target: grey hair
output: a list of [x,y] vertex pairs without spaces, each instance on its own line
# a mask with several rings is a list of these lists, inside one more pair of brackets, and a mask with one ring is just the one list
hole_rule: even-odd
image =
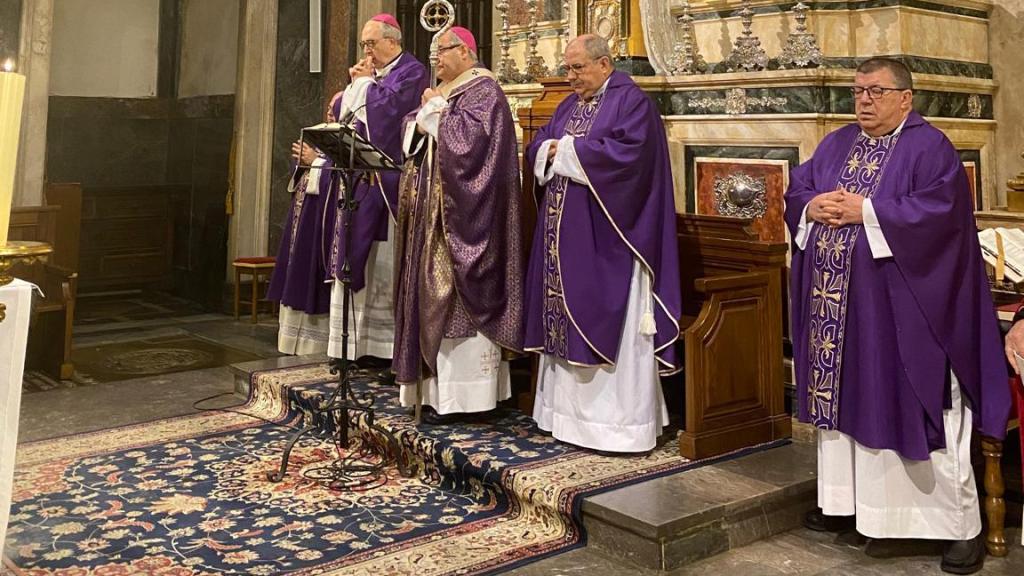
[[400,29],[392,26],[383,22],[379,22],[382,35],[382,38],[389,38],[393,40],[398,44],[401,45],[402,41],[402,33]]
[[596,34],[585,36],[582,40],[583,47],[588,57],[595,61],[597,61],[604,57],[611,59],[611,52],[607,40],[601,36]]
[[913,80],[912,75],[908,67],[903,63],[896,59],[881,57],[876,57],[866,60],[857,67],[856,72],[865,74],[869,74],[882,69],[888,70],[892,75],[897,88],[904,90],[913,90]]
[[448,31],[446,34],[451,42],[451,46],[467,46],[467,52],[469,54],[470,58],[473,63],[478,63],[478,57],[476,53],[468,47],[457,34]]

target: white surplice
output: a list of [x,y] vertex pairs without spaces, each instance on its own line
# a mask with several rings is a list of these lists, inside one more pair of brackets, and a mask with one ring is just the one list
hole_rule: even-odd
[[[374,242],[369,253],[365,275],[365,288],[351,296],[348,359],[356,359],[367,355],[388,359],[392,358],[394,339],[394,314],[393,310],[394,276],[394,257],[393,240],[395,233],[394,221],[389,218],[388,240]],[[342,353],[343,293],[342,282],[334,280],[332,289],[330,315],[330,334],[327,356],[340,359]]]
[[614,367],[588,367],[573,365],[561,358],[545,354],[540,356],[533,416],[542,430],[549,431],[557,439],[583,447],[612,452],[642,452],[654,448],[664,426],[668,424],[668,413],[660,383],[652,335],[640,334],[640,320],[648,305],[649,291],[644,289],[641,275],[648,274],[634,261],[624,327]]

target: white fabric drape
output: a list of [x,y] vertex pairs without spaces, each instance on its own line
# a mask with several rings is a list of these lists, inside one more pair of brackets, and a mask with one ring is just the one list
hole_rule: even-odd
[[0,288],[0,302],[5,308],[5,318],[0,324],[0,550],[2,550],[10,512],[18,432],[20,405],[25,356],[32,301],[33,284],[16,279],[11,283]]

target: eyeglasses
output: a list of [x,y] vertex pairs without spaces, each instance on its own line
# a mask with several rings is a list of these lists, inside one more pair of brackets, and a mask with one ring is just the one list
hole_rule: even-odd
[[590,61],[583,63],[579,63],[571,65],[565,64],[565,66],[567,73],[573,73],[577,75],[581,73],[585,69],[589,66],[592,61]]
[[899,92],[908,90],[909,89],[900,88],[873,86],[869,87],[853,86],[850,89],[854,97],[860,97],[865,92],[867,92],[872,100],[879,99],[888,92],[892,91]]
[[451,44],[453,45],[443,46],[438,46],[437,52],[439,56],[443,52],[450,50],[464,45],[462,44]]
[[378,41],[379,40],[367,40],[361,41],[359,43],[360,48],[365,49],[373,49]]

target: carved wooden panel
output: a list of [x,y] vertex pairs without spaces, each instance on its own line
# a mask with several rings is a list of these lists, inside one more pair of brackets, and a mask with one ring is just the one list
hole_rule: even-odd
[[782,160],[697,157],[694,164],[695,200],[695,213],[699,214],[749,218],[753,220],[752,226],[761,240],[773,242],[786,242],[786,229],[784,219],[784,194],[788,185],[788,161]]
[[170,282],[173,245],[173,223],[172,196],[184,192],[175,186],[128,186],[130,187],[88,188],[83,190],[80,258],[79,263],[80,285],[85,289],[98,289],[110,287],[138,287],[150,285],[164,285]]

